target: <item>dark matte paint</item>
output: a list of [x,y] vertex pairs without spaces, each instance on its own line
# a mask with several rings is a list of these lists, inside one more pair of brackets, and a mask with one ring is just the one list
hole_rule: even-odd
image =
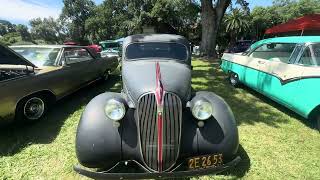
[[[147,92],[151,92],[155,91],[156,83],[156,65],[157,60],[150,59],[152,60],[128,61],[124,61],[122,64],[122,77],[124,85],[125,85],[127,94],[131,96],[134,104],[136,104],[140,96]],[[190,98],[191,86],[191,71],[190,66],[175,60],[158,60],[161,68],[161,73],[163,86],[165,87],[165,91],[170,92],[174,92],[180,97],[182,101],[186,102]]]
[[[152,59],[148,60],[126,61],[124,57],[123,64],[122,73],[124,89],[121,93],[115,93],[107,92],[96,97],[88,104],[80,120],[77,132],[76,145],[77,156],[80,163],[86,167],[110,169],[122,161],[133,160],[144,165],[142,155],[140,151],[140,141],[138,138],[137,119],[135,111],[135,106],[129,106],[136,103],[139,97],[145,93],[154,92],[156,88],[155,68],[156,60]],[[183,105],[182,129],[181,138],[180,153],[176,165],[183,163],[190,157],[208,154],[223,153],[226,163],[235,159],[239,143],[237,126],[232,112],[230,108],[222,98],[211,92],[197,92],[192,95],[191,90],[191,65],[187,62],[180,62],[173,60],[159,60],[161,69],[162,81],[165,91],[169,91],[176,94],[181,98]],[[107,118],[104,112],[104,107],[107,101],[112,98],[116,98],[124,102],[128,107],[125,117],[121,120],[119,128],[113,126],[113,122]],[[195,101],[200,98],[205,99],[213,105],[214,110],[213,117],[207,120],[203,128],[198,128],[197,121],[192,115],[190,109]],[[151,173],[142,175],[144,178],[157,176],[162,173]],[[78,173],[89,176],[88,171],[83,171],[76,168]],[[211,172],[209,169],[205,173],[221,172],[214,170]],[[124,45],[128,44],[127,40],[132,38],[126,38]],[[183,41],[179,35],[178,37],[179,41]],[[171,41],[174,36],[170,35]],[[109,176],[120,178],[120,176]],[[131,177],[140,178],[133,175]],[[220,167],[224,170],[224,166]]]
[[[113,127],[113,121],[107,118],[104,112],[105,105],[108,100],[114,98],[118,99],[127,104],[122,93],[107,92],[96,97],[90,101],[81,117],[77,132],[76,145],[77,156],[80,163],[86,167],[97,168],[103,167],[107,169],[113,167],[117,162],[134,159],[143,165],[143,158],[140,152],[140,143],[138,139],[137,128],[134,109],[129,109],[124,117],[120,122],[121,124],[119,128]],[[197,127],[197,120],[193,118],[189,108],[183,108],[183,120],[180,153],[180,160],[182,161],[186,158],[200,155],[213,154],[222,152],[227,159],[234,158],[238,148],[239,141],[237,127],[232,111],[222,98],[211,92],[197,92],[191,101],[191,108],[193,102],[200,98],[204,98],[210,102],[214,108],[214,112],[213,117],[206,121],[203,128]]]
[[74,170],[80,174],[84,175],[93,179],[108,179],[106,180],[115,179],[159,179],[166,178],[164,179],[171,178],[178,178],[178,179],[186,177],[195,176],[200,176],[210,174],[216,174],[224,171],[238,164],[241,160],[241,159],[238,155],[236,158],[229,162],[221,166],[214,167],[210,167],[205,169],[185,170],[181,171],[177,171],[173,173],[172,172],[152,173],[115,173],[95,172],[91,171],[84,169],[83,169],[79,166],[78,165],[74,167]]

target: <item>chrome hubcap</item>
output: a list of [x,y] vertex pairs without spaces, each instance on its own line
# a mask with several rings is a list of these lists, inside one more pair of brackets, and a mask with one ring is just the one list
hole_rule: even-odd
[[24,109],[24,113],[25,117],[31,120],[35,120],[40,118],[43,114],[44,113],[45,105],[42,99],[36,97],[29,99],[25,104]]
[[230,77],[230,81],[232,85],[233,83],[233,85],[237,83],[237,79],[236,81],[237,75],[232,74]]
[[234,84],[236,83],[236,80],[233,78],[231,78],[231,83]]

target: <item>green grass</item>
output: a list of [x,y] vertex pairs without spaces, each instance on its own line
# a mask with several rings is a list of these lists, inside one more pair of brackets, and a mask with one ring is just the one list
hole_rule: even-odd
[[[244,160],[238,166],[217,176],[204,176],[199,179],[233,179],[237,178],[252,179],[320,179],[320,134],[315,130],[311,128],[311,123],[292,112],[257,93],[247,88],[233,89],[226,81],[226,77],[219,68],[217,64],[211,64],[207,62],[197,60],[192,63],[194,67],[192,83],[195,90],[205,90],[212,91],[223,97],[231,107],[235,115],[238,125],[240,137],[240,144],[239,153]],[[120,91],[121,85],[118,76],[112,76],[108,83],[95,83],[58,102],[49,112],[43,121],[31,126],[11,126],[0,130],[0,179],[85,179],[72,171],[72,166],[77,163],[74,145],[76,128],[81,114],[86,104],[95,96],[105,91]]]

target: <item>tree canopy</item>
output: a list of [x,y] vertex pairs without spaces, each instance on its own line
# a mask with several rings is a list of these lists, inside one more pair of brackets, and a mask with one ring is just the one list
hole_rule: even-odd
[[37,18],[30,20],[29,26],[23,25],[16,25],[4,20],[0,20],[0,42],[7,44],[12,44],[21,41],[28,41],[34,43],[60,44],[66,41],[74,41],[81,44],[96,43],[103,40],[120,38],[129,35],[143,32],[144,27],[153,27],[157,32],[168,33],[174,33],[182,35],[186,37],[195,44],[201,44],[203,55],[211,56],[215,54],[215,47],[217,43],[220,46],[227,46],[239,39],[244,38],[259,39],[263,38],[264,32],[267,28],[307,14],[320,13],[320,0],[284,0],[274,1],[272,6],[266,7],[256,7],[252,10],[249,9],[249,3],[245,0],[221,0],[217,1],[207,0],[113,0],[104,0],[101,4],[97,5],[91,0],[63,0],[64,5],[58,20],[51,17],[45,18]]

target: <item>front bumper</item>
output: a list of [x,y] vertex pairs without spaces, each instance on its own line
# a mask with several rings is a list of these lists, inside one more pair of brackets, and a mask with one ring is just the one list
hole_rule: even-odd
[[100,172],[96,172],[88,170],[82,168],[78,165],[74,166],[74,170],[78,173],[93,179],[138,179],[167,178],[182,177],[199,176],[211,174],[216,174],[226,170],[236,165],[241,161],[241,157],[237,156],[236,158],[229,162],[220,166],[215,167],[211,167],[204,169],[199,169],[183,171],[179,171],[155,173],[146,172],[142,173],[118,173]]

